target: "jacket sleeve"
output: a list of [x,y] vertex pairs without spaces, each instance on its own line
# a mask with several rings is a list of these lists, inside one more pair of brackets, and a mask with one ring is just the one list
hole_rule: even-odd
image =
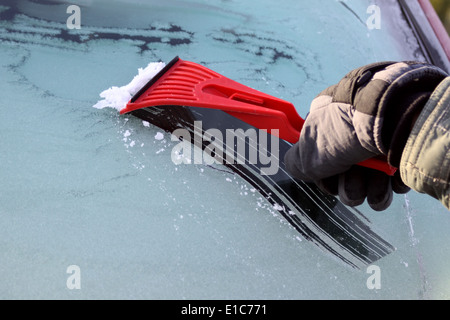
[[446,77],[440,84],[433,93],[418,118],[409,136],[401,158],[400,167],[400,172],[403,182],[414,190],[421,193],[425,193],[439,200],[450,210],[449,182],[450,176],[450,77]]

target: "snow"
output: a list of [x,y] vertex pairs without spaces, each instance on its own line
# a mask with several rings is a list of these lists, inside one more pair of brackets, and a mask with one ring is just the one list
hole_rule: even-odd
[[164,138],[164,134],[161,132],[157,132],[155,136],[155,139],[158,140],[163,140]]
[[273,209],[274,209],[278,211],[283,211],[284,209],[284,207],[276,203],[273,205]]
[[[100,97],[104,99],[99,101],[92,107],[99,109],[107,108],[113,108],[118,111],[122,110],[134,95],[166,65],[162,62],[150,62],[147,67],[138,69],[138,74],[133,78],[131,82],[126,85],[119,87],[113,86],[107,89],[100,93]],[[144,126],[146,125],[144,122]]]

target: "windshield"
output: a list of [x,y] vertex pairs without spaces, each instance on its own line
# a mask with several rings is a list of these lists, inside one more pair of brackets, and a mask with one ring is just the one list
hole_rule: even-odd
[[[308,241],[282,217],[277,209],[246,180],[225,167],[202,164],[176,165],[170,156],[177,143],[168,132],[131,116],[121,115],[113,108],[93,109],[105,89],[128,84],[139,71],[151,62],[168,62],[175,56],[199,63],[238,82],[293,103],[301,117],[307,116],[311,100],[322,90],[338,81],[351,69],[373,62],[388,60],[427,60],[397,1],[326,0],[314,1],[171,1],[79,1],[75,6],[65,1],[8,1],[0,4],[0,82],[2,87],[0,129],[2,136],[0,206],[2,235],[0,239],[1,255],[0,297],[9,298],[282,299],[389,299],[448,298],[450,250],[445,244],[445,235],[450,226],[450,216],[440,203],[426,196],[411,192],[405,196],[396,196],[393,204],[386,212],[376,213],[364,204],[357,209],[382,238],[396,249],[366,269],[350,268]],[[370,287],[370,278],[374,265],[382,276],[381,288]],[[72,289],[68,279],[80,271],[81,288]]]

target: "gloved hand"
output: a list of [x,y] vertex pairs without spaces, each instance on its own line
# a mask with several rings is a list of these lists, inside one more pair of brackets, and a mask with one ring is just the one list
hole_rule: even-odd
[[350,206],[362,205],[366,198],[373,210],[382,211],[392,203],[393,193],[406,193],[410,189],[402,182],[398,173],[393,177],[372,169],[363,168],[354,165],[364,160],[381,155],[386,156],[391,165],[398,168],[403,149],[416,117],[425,105],[436,86],[447,76],[441,69],[428,64],[417,62],[382,62],[368,65],[351,71],[337,84],[328,88],[313,100],[298,142],[288,151],[285,157],[286,168],[296,178],[309,182],[314,182],[326,192],[339,196],[342,202]]

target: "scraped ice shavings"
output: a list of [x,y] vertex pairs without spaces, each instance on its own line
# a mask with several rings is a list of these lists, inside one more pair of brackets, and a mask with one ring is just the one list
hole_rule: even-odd
[[114,86],[100,93],[100,97],[104,99],[99,101],[92,107],[99,109],[102,109],[107,107],[115,109],[119,111],[126,107],[126,105],[135,94],[162,69],[164,68],[165,64],[161,62],[153,62],[148,64],[147,68],[139,68],[138,73],[129,84],[121,87]]
[[158,140],[163,140],[164,138],[164,134],[160,132],[157,132],[155,136],[155,139]]
[[274,209],[278,211],[283,211],[284,209],[284,207],[276,203],[273,205],[273,209]]

